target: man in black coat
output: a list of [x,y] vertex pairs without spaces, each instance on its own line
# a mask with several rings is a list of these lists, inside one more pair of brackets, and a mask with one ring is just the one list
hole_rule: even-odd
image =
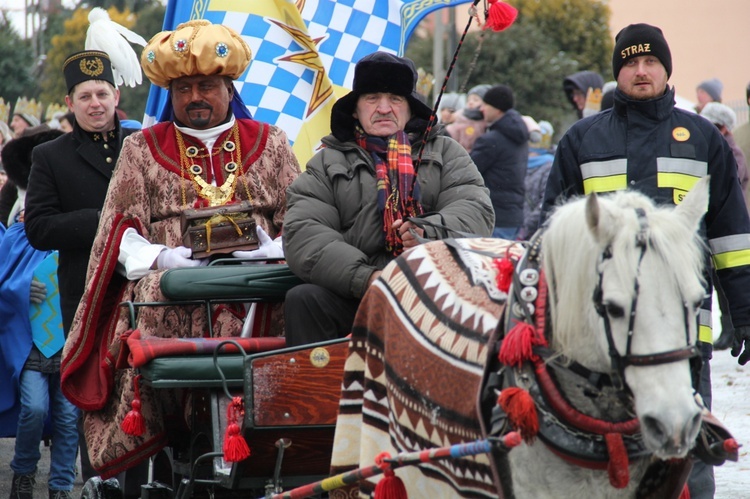
[[[123,139],[135,130],[121,128],[115,112],[119,99],[119,90],[115,87],[108,56],[105,52],[87,51],[74,54],[65,62],[64,69],[68,91],[66,102],[76,115],[74,130],[34,150],[26,202],[26,230],[28,239],[35,248],[42,250],[59,250],[59,277],[62,313],[66,334],[70,327],[83,291],[89,256],[98,225],[99,216]],[[80,60],[102,62],[108,70],[94,77],[81,72]]]
[[[76,116],[73,131],[34,149],[26,200],[25,222],[27,237],[34,248],[42,250],[59,250],[58,280],[64,331],[67,336],[84,289],[88,261],[111,176],[124,138],[137,130],[121,128],[115,112],[120,94],[115,84],[109,56],[104,52],[88,50],[71,55],[63,65],[68,94],[65,98],[67,104]],[[88,458],[84,452],[84,479],[92,473],[88,469]]]
[[493,237],[515,240],[523,223],[523,216],[525,200],[525,177],[527,168],[529,132],[523,118],[514,108],[514,96],[511,88],[506,85],[496,85],[489,89],[485,94],[480,108],[488,125],[487,130],[475,142],[470,155],[484,179],[486,187],[490,190],[490,195],[495,213],[495,226],[493,230]]

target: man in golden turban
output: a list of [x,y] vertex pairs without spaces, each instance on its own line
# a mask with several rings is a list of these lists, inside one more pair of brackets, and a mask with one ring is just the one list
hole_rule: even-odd
[[[148,386],[138,384],[134,370],[115,365],[123,338],[131,331],[126,308],[116,306],[120,301],[166,302],[158,284],[165,269],[203,265],[207,258],[197,258],[183,240],[182,214],[185,210],[249,204],[242,216],[255,222],[260,248],[252,252],[244,251],[234,256],[282,257],[280,237],[286,202],[285,189],[299,175],[299,166],[283,130],[248,118],[247,109],[240,105],[232,82],[244,72],[251,59],[250,49],[235,30],[200,19],[179,25],[176,30],[160,32],[149,41],[141,55],[141,66],[152,83],[169,89],[168,119],[129,137],[124,143],[100,217],[100,222],[88,267],[87,284],[63,352],[61,387],[70,400],[85,412],[85,431],[92,463],[103,478],[111,477],[156,453],[169,441],[165,421],[184,422],[182,405],[174,392],[163,390],[157,394]],[[180,337],[202,337],[208,331],[206,311],[198,306],[141,308],[136,326],[141,336]],[[221,336],[240,335],[239,311],[223,308],[214,315],[214,331]],[[138,388],[146,430],[140,435],[125,434],[122,425]],[[181,426],[170,422],[170,431]]]

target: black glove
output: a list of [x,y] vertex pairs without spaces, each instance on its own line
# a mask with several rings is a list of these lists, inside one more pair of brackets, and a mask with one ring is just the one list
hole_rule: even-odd
[[39,304],[43,303],[47,295],[46,285],[40,282],[33,278],[30,284],[30,302],[33,304]]
[[[733,345],[731,350],[731,354],[734,358],[739,356],[738,361],[739,365],[745,365],[750,359],[750,326],[735,327],[734,334]],[[743,344],[744,346],[744,352],[743,349]]]

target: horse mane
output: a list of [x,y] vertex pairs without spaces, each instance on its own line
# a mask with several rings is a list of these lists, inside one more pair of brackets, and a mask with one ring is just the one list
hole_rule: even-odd
[[692,282],[683,276],[703,275],[705,245],[694,226],[689,225],[684,217],[673,216],[674,207],[657,207],[649,197],[636,191],[621,191],[599,196],[598,201],[613,216],[602,223],[606,241],[597,241],[586,222],[586,197],[576,198],[556,209],[548,222],[542,241],[542,263],[548,284],[553,346],[560,353],[571,359],[583,334],[597,328],[600,320],[593,306],[593,291],[598,281],[598,264],[605,247],[610,245],[619,286],[623,289],[633,289],[640,249],[635,244],[640,225],[635,209],[640,208],[645,212],[648,223],[647,233],[648,251],[656,255],[660,266],[649,269],[641,268],[641,272],[656,271],[663,273],[671,272],[676,278],[668,280],[678,288],[673,291],[689,297],[692,289],[684,289]]

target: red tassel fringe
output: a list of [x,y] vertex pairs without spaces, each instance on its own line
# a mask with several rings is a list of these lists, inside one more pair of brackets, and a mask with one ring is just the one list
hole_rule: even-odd
[[400,477],[396,476],[394,472],[389,468],[384,472],[384,476],[377,482],[374,492],[374,499],[409,499],[403,482]]
[[515,265],[511,259],[508,250],[502,259],[495,259],[493,262],[494,267],[499,271],[496,277],[496,283],[500,291],[507,293],[512,282],[513,274]]
[[145,422],[141,410],[141,402],[139,386],[141,375],[137,375],[134,379],[134,397],[131,403],[131,410],[126,415],[121,425],[123,432],[129,435],[136,436],[141,436],[145,431]]
[[607,433],[605,439],[609,456],[608,469],[610,484],[615,488],[621,489],[626,487],[629,482],[629,462],[627,452],[622,438],[622,434],[618,433]]
[[520,432],[524,440],[528,443],[532,443],[536,437],[539,431],[539,423],[537,410],[533,399],[527,391],[517,387],[512,387],[502,390],[498,398],[498,403],[502,409],[507,415],[512,426]]
[[243,460],[251,455],[250,449],[245,439],[241,433],[240,423],[244,418],[244,406],[242,398],[238,396],[233,398],[231,403],[227,406],[227,428],[224,440],[223,450],[225,462],[238,462]]
[[547,343],[545,338],[536,334],[536,329],[532,325],[522,321],[518,321],[514,327],[509,331],[503,340],[499,354],[498,359],[505,365],[517,367],[526,361],[530,360],[534,357],[533,346],[546,346]]
[[510,5],[500,0],[489,0],[490,6],[488,10],[487,19],[484,29],[491,29],[496,32],[503,31],[513,24],[517,17],[518,13],[517,9]]
[[409,499],[404,485],[400,477],[396,476],[389,463],[384,460],[390,458],[390,454],[386,452],[381,452],[375,459],[375,464],[384,471],[384,476],[377,482],[374,492],[374,499]]

